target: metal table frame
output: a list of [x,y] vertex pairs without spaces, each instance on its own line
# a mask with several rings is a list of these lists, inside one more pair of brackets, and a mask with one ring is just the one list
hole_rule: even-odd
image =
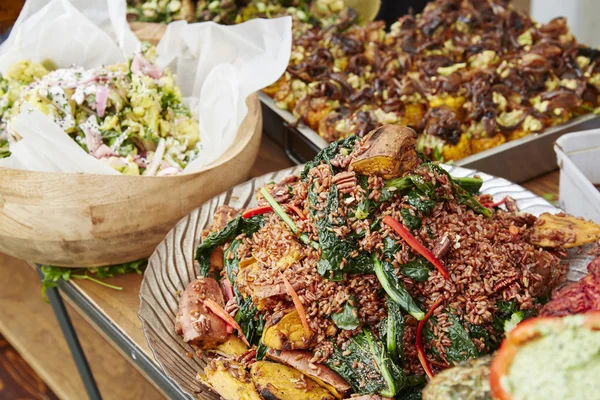
[[[76,365],[90,400],[101,400],[102,398],[75,329],[62,299],[61,292],[65,294],[110,340],[114,344],[170,399],[182,399],[189,400],[193,398],[182,390],[175,382],[168,378],[158,365],[152,360],[123,333],[120,328],[111,321],[82,295],[70,281],[58,281],[57,288],[48,288],[46,293]],[[37,274],[41,277],[40,265],[36,265]]]

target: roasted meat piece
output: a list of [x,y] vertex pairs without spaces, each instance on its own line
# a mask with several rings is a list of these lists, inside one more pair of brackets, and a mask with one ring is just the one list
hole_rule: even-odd
[[218,284],[214,279],[208,278],[200,278],[190,283],[181,295],[179,302],[179,310],[176,317],[176,329],[178,334],[182,335],[185,342],[202,347],[212,348],[218,344],[226,341],[229,334],[227,330],[227,324],[219,317],[213,313],[204,305],[204,301],[210,299],[217,303],[219,306],[224,307],[224,299],[220,288]]

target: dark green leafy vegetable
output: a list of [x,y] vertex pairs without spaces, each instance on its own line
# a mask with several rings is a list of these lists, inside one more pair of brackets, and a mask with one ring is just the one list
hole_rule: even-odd
[[387,387],[380,389],[379,394],[388,397],[393,397],[406,385],[406,377],[404,373],[391,359],[388,353],[383,345],[373,337],[372,333],[369,330],[365,329],[363,331],[369,345],[370,350],[377,364],[376,364]]
[[458,181],[454,178],[450,176],[448,172],[438,165],[434,163],[426,163],[425,165],[430,171],[439,175],[446,175],[452,183],[454,193],[459,203],[467,206],[477,213],[481,214],[488,218],[492,216],[492,211],[482,205],[468,192],[474,188],[474,183],[471,183],[471,186],[467,186],[469,190],[464,189],[460,184],[460,180],[465,178],[458,178]]
[[331,317],[337,327],[341,329],[348,330],[354,330],[359,326],[360,322],[356,308],[352,306],[347,302],[346,302],[341,312],[332,314]]
[[399,251],[400,247],[400,244],[395,242],[394,239],[389,236],[386,236],[383,240],[384,245],[383,252],[383,258],[385,261],[392,262],[395,258],[395,254]]
[[462,188],[472,195],[477,195],[480,191],[483,181],[481,178],[469,177],[453,177],[454,182],[455,182]]
[[380,205],[390,200],[394,195],[394,191],[384,188],[380,190],[379,196],[377,202],[373,199],[369,199],[370,192],[368,189],[368,176],[362,175],[358,178],[359,183],[361,187],[365,192],[362,199],[357,206],[355,213],[355,217],[358,219],[365,219],[369,217]]
[[418,215],[413,215],[409,209],[403,208],[400,212],[403,221],[405,226],[410,230],[415,230],[421,227],[422,220],[421,219]]
[[412,279],[417,282],[426,282],[429,276],[429,271],[433,268],[431,264],[426,260],[420,256],[413,261],[406,264],[400,266],[400,273]]
[[[244,334],[250,344],[259,345],[264,328],[264,320],[253,303],[251,297],[244,299],[235,284],[238,270],[239,270],[239,260],[237,250],[241,242],[236,239],[231,242],[229,246],[224,252],[224,266],[227,277],[232,286],[238,309],[235,319],[241,327]],[[260,345],[257,351],[257,358],[259,350],[263,351],[263,357],[266,349],[260,349]]]
[[422,391],[425,387],[426,379],[424,375],[416,376],[415,374],[411,376],[407,377],[407,387],[400,392],[395,398],[397,400],[422,400]]
[[232,240],[241,233],[250,236],[265,224],[263,215],[257,215],[250,218],[245,219],[240,216],[230,221],[221,231],[212,233],[205,238],[196,249],[196,259],[200,266],[199,272],[201,276],[207,277],[209,275],[210,267],[209,259],[212,252],[215,248]]
[[382,322],[380,328],[380,336],[383,342],[386,343],[386,348],[393,362],[400,364],[403,357],[403,340],[405,324],[405,320],[398,304],[391,300],[388,295],[386,298],[387,316]]
[[392,264],[387,262],[382,263],[374,252],[372,257],[374,265],[374,271],[381,285],[390,298],[411,315],[418,320],[422,320],[425,314],[420,309],[414,300],[410,295],[406,289],[395,275]]
[[268,347],[264,345],[261,341],[259,341],[256,351],[256,360],[259,361],[263,360],[265,356],[268,349]]
[[141,275],[147,266],[147,259],[142,259],[131,262],[109,266],[93,268],[69,268],[53,266],[41,266],[42,278],[42,296],[46,300],[46,292],[48,288],[56,287],[57,283],[61,280],[67,281],[71,279],[79,279],[88,280],[103,286],[116,290],[121,290],[124,288],[117,286],[108,284],[97,279],[97,278],[104,279],[131,273],[136,273]]
[[[331,229],[346,222],[341,219],[335,220],[330,219],[332,212],[338,209],[339,203],[337,185],[333,184],[330,189],[324,210],[323,210],[325,217],[319,219],[316,208],[315,210],[316,196],[313,185],[310,186],[308,195],[310,207],[309,211],[315,220],[319,239],[319,245],[321,249],[321,257],[317,264],[317,270],[320,275],[327,279],[335,281],[339,281],[343,279],[343,273],[366,273],[371,272],[373,267],[371,259],[367,253],[362,252],[356,257],[351,257],[351,253],[358,248],[357,244],[349,237],[345,239],[338,235]],[[344,261],[345,260],[343,271],[340,267]]]
[[407,193],[407,202],[417,210],[421,212],[425,215],[427,215],[432,211],[436,204],[437,203],[433,200],[435,197],[435,189],[432,194],[428,189],[429,194],[419,190],[412,190]]
[[488,218],[492,217],[492,210],[485,207],[480,203],[470,194],[465,190],[458,186],[455,186],[455,193],[460,204],[463,204],[467,206],[477,213],[481,214]]
[[[523,310],[519,310],[518,306],[514,300],[506,301],[500,300],[496,302],[497,311],[494,314],[492,322],[492,326],[497,332],[504,333],[507,328],[511,328],[512,324],[518,323],[533,316],[534,314],[534,309]],[[496,340],[498,343],[500,340]]]
[[517,311],[512,314],[510,319],[504,321],[504,330],[505,334],[507,334],[513,329],[523,320],[524,316],[524,315],[523,311]]
[[458,318],[452,314],[448,313],[448,320],[452,322],[452,325],[450,325],[448,335],[451,341],[450,347],[446,348],[446,356],[449,361],[455,364],[466,361],[471,358],[475,358],[479,356],[477,349],[468,334],[464,327]]
[[353,150],[356,142],[359,138],[355,136],[351,136],[347,138],[339,141],[337,141],[332,143],[325,148],[320,151],[315,158],[307,163],[304,168],[300,175],[302,180],[306,180],[309,172],[312,168],[314,168],[323,162],[330,165],[330,161],[338,154],[338,150],[345,149],[349,152]]
[[[391,360],[386,350],[380,341],[375,338],[369,330],[363,330],[363,332],[351,338],[348,342],[345,350],[335,346],[333,352],[326,362],[327,366],[336,372],[351,385],[356,394],[373,394],[378,393],[384,396],[392,397],[396,394],[405,386],[406,380],[405,374]],[[348,349],[351,353],[346,356],[342,354]]]
[[[336,372],[350,384],[356,394],[372,394],[377,393],[386,386],[385,382],[382,377],[376,365],[375,359],[370,350],[369,344],[364,333],[361,333],[349,339],[345,350],[339,347],[334,345],[334,350],[326,362],[327,366]],[[347,350],[351,352],[347,355],[342,354]]]

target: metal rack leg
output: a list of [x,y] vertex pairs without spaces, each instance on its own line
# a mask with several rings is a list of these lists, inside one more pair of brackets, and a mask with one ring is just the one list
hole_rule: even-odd
[[70,350],[77,367],[90,400],[101,400],[102,398],[87,360],[79,341],[77,334],[73,326],[64,304],[61,296],[57,288],[48,288],[46,293]]

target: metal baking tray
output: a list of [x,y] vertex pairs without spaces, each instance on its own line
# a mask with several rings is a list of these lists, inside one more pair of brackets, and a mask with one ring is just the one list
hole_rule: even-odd
[[[555,140],[564,134],[577,131],[600,128],[600,115],[589,114],[574,119],[564,124],[550,128],[543,133],[530,135],[522,138],[470,156],[455,162],[455,165],[478,170],[492,175],[502,177],[516,183],[521,183],[554,170],[558,168],[553,147]],[[267,135],[284,148],[287,155],[293,162],[300,164],[312,159],[323,147],[327,146],[327,142],[309,127],[305,126],[294,127],[289,125],[296,120],[291,113],[277,108],[272,98],[261,92],[259,97],[262,104],[263,116],[263,130]]]

